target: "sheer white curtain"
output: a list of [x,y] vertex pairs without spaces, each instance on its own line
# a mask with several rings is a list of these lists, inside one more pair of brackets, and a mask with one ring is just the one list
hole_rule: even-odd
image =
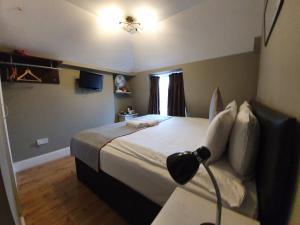
[[159,85],[159,89],[160,97],[159,95],[160,101],[160,115],[167,115],[168,97],[169,79],[169,73],[167,74],[160,75]]

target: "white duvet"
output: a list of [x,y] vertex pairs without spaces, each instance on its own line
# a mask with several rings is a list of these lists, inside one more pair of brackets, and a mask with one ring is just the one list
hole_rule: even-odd
[[[116,151],[122,152],[122,153],[149,163],[158,167],[166,169],[166,159],[168,155],[178,152],[185,151],[193,151],[202,146],[206,137],[206,133],[209,123],[207,119],[195,118],[188,118],[172,117],[171,119],[161,122],[159,125],[142,130],[132,134],[115,139],[104,148]],[[222,199],[231,207],[237,207],[241,205],[245,196],[246,190],[240,179],[235,174],[225,159],[223,159],[211,165],[210,167],[215,176],[221,191]],[[195,186],[199,186],[211,193],[214,193],[214,188],[204,168],[201,165],[198,172],[191,182],[186,185],[185,188],[195,190]]]

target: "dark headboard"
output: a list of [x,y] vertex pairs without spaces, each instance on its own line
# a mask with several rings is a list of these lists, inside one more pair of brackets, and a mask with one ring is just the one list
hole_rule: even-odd
[[297,169],[298,157],[296,141],[297,127],[297,121],[293,118],[287,116],[268,108],[260,103],[253,101],[251,103],[254,113],[260,122],[261,134],[259,150],[256,166],[256,172],[255,176],[257,185],[258,203],[259,219],[262,225],[285,225],[287,222],[292,201]]

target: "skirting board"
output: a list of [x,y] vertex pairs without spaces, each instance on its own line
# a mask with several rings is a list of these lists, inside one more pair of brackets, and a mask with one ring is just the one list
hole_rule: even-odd
[[21,225],[26,225],[26,223],[24,217],[22,215],[21,220]]
[[45,154],[35,157],[31,158],[21,161],[13,163],[14,171],[15,173],[31,168],[48,162],[51,161],[65,157],[70,155],[70,147],[68,147],[58,150]]

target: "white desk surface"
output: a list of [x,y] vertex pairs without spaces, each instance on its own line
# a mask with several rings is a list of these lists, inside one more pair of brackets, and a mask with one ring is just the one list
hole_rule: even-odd
[[[178,187],[173,193],[168,200],[162,209],[159,214],[153,222],[152,225],[198,225],[205,222],[211,222],[215,223],[216,211],[216,204],[212,202],[202,198],[188,191]],[[257,221],[232,211],[223,207],[222,210],[222,214],[221,225],[258,225],[261,224]]]

